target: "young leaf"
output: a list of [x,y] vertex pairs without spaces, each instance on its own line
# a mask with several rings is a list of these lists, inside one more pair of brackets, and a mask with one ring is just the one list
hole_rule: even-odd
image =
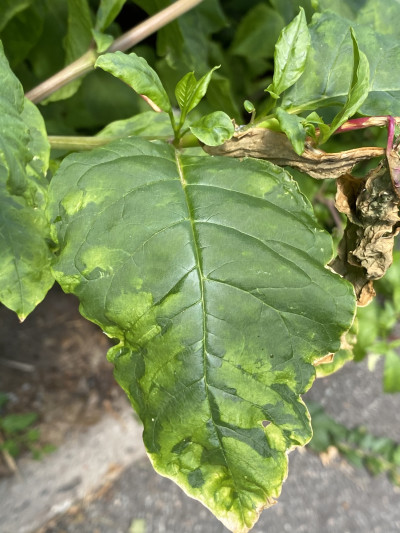
[[182,124],[185,118],[198,104],[205,95],[213,73],[220,66],[216,66],[206,74],[198,81],[196,79],[193,72],[186,74],[178,83],[175,90],[175,94],[179,106],[182,112]]
[[326,124],[320,116],[316,112],[312,112],[305,118],[304,125],[307,133],[317,141],[317,138],[315,129],[315,125],[319,128],[320,134],[324,136],[328,134],[330,129],[330,126]]
[[299,79],[303,72],[305,67],[308,51],[311,43],[310,36],[305,16],[304,9],[300,7],[300,12],[290,24],[283,29],[277,42],[275,47],[274,60],[274,67],[273,82],[266,90],[270,93],[272,97],[277,99],[281,93],[290,87]]
[[369,65],[367,57],[363,52],[359,50],[358,44],[353,29],[351,29],[351,34],[353,45],[353,70],[351,84],[345,104],[341,111],[336,115],[331,124],[329,131],[325,133],[321,132],[320,140],[320,144],[327,141],[330,136],[346,121],[357,112],[368,96],[369,90]]
[[304,119],[295,115],[291,115],[281,108],[276,109],[276,118],[278,119],[281,129],[286,134],[290,141],[295,151],[299,155],[303,154],[305,142],[306,137],[306,133],[305,129],[303,125]]
[[96,49],[99,54],[105,52],[109,47],[113,41],[114,40],[113,36],[106,34],[103,33],[94,29],[92,31],[93,38],[96,44]]
[[125,82],[139,94],[145,95],[161,109],[166,112],[170,112],[172,108],[167,94],[156,72],[150,67],[145,59],[138,56],[134,53],[129,54],[125,54],[121,52],[115,52],[102,55],[96,61],[95,67],[99,67]]
[[202,142],[210,146],[217,146],[224,143],[226,141],[231,138],[234,133],[234,127],[231,119],[224,113],[220,111],[216,111],[203,117],[199,120],[191,125],[190,128],[191,132]]
[[43,120],[39,112],[32,103],[24,100],[23,90],[21,85],[10,69],[0,41],[0,77],[2,81],[0,92],[0,114],[1,120],[0,145],[0,301],[18,314],[22,321],[44,297],[54,281],[50,269],[51,256],[46,240],[49,236],[48,224],[42,210],[47,199],[47,185],[44,176],[48,166],[49,148]]
[[254,104],[250,101],[249,100],[245,100],[243,105],[244,105],[245,110],[249,113],[253,113],[255,112],[255,108]]
[[337,351],[342,333],[352,324],[354,309],[354,294],[350,284],[324,267],[332,255],[332,239],[316,224],[311,207],[285,171],[267,162],[202,156],[184,156],[165,143],[151,143],[139,138],[130,138],[87,153],[68,155],[51,182],[49,214],[60,247],[54,270],[63,289],[79,296],[82,314],[102,327],[108,335],[121,341],[108,355],[114,363],[116,376],[143,421],[145,446],[156,470],[180,484],[186,492],[206,505],[228,528],[238,533],[249,531],[263,509],[278,496],[287,473],[287,450],[306,443],[311,437],[309,416],[299,396],[310,387],[315,373],[312,362],[327,353]]
[[99,32],[103,32],[114,20],[118,15],[126,1],[127,0],[100,0],[100,5],[96,15],[95,30]]

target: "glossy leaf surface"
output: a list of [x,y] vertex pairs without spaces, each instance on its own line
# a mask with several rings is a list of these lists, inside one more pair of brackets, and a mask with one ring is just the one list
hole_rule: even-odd
[[395,37],[400,37],[400,31],[399,21],[400,13],[400,3],[396,0],[336,0],[333,2],[330,0],[318,0],[318,10],[322,12],[328,10],[332,11],[344,18],[346,18],[354,23],[368,26],[378,33]]
[[116,368],[116,377],[129,396],[144,425],[144,441],[155,470],[177,482],[189,494],[203,502],[232,532],[247,532],[258,518],[259,512],[277,497],[287,473],[287,450],[306,443],[311,435],[308,413],[299,395],[309,388],[314,378],[313,360],[338,349],[342,332],[350,326],[354,311],[354,295],[350,285],[324,267],[332,254],[332,240],[315,222],[311,208],[287,173],[267,162],[211,157],[181,156],[169,145],[128,138],[92,152],[67,157],[51,182],[49,215],[60,247],[54,272],[65,291],[75,293],[81,301],[81,312],[121,342],[108,353]]
[[43,121],[39,112],[32,103],[24,100],[22,87],[9,68],[0,44],[0,76],[2,80],[2,88],[0,98],[0,277],[0,301],[18,314],[22,321],[43,298],[53,283],[53,278],[50,271],[50,254],[46,240],[48,236],[48,226],[43,211],[47,195],[47,183],[44,177],[48,165],[49,149]]
[[310,36],[303,8],[300,8],[300,12],[290,24],[283,29],[277,42],[275,47],[274,60],[274,68],[273,81],[267,90],[274,98],[278,98],[281,93],[293,85],[301,76],[305,67],[308,51],[310,47]]
[[215,112],[204,116],[190,126],[191,132],[202,142],[210,146],[218,146],[231,138],[234,133],[234,127],[231,119],[224,113],[220,111]]
[[358,25],[329,11],[322,14],[314,15],[310,30],[312,44],[303,75],[294,86],[287,90],[282,99],[282,105],[292,111],[313,110],[323,107],[343,105],[347,98],[349,89],[349,81],[352,77],[353,53],[352,40],[350,34],[350,26],[354,27],[359,47],[365,54],[369,62],[370,78],[369,95],[359,109],[359,112],[369,115],[400,115],[400,72],[397,66],[400,61],[400,44],[391,37],[377,33],[374,29],[366,25]]
[[351,35],[353,43],[353,70],[351,83],[346,101],[340,112],[334,117],[328,134],[324,135],[321,131],[321,143],[326,141],[340,126],[356,113],[368,96],[369,88],[369,65],[367,57],[363,52],[359,50],[358,44],[353,30],[351,30]]
[[182,112],[182,116],[184,117],[197,106],[206,93],[210,82],[212,74],[219,67],[215,67],[197,81],[193,72],[186,74],[178,83],[176,87],[175,92],[178,104]]
[[171,105],[167,94],[157,73],[150,67],[145,59],[134,54],[136,53],[126,54],[119,52],[101,55],[96,62],[96,67],[99,67],[125,82],[139,94],[142,94],[149,98],[162,110],[167,112],[171,110]]
[[95,26],[96,30],[101,32],[105,30],[114,20],[118,15],[126,1],[127,0],[100,0],[100,4],[96,15],[96,19]]

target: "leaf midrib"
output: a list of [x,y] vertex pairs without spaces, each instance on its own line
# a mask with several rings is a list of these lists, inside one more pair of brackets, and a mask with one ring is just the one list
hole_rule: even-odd
[[203,272],[199,250],[200,247],[198,242],[194,219],[189,198],[186,187],[187,183],[184,176],[183,167],[178,151],[175,151],[176,164],[182,186],[182,190],[184,195],[192,232],[193,241],[196,263],[199,275],[202,315],[202,320],[203,336],[202,341],[203,369],[205,392],[211,420],[220,446],[221,451],[228,469],[240,503],[239,505],[242,524],[246,523],[244,515],[243,506],[240,492],[238,488],[227,458],[225,452],[217,426],[212,414],[211,402],[209,396],[209,386],[207,381],[206,340],[206,334],[207,328],[206,319],[204,281],[205,277]]

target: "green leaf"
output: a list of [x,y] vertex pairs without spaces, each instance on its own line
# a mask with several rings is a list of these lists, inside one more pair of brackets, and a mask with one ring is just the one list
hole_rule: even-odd
[[0,418],[0,428],[4,431],[6,435],[10,436],[23,431],[33,424],[37,420],[38,416],[34,411],[30,413],[16,414],[11,414]]
[[244,105],[245,110],[249,113],[253,113],[255,112],[255,108],[254,104],[250,101],[249,100],[245,100],[243,105]]
[[338,15],[355,23],[368,26],[378,33],[395,37],[400,37],[400,28],[398,22],[400,15],[400,3],[396,0],[336,0],[333,2],[330,0],[319,0],[319,11],[323,12],[327,10],[335,12]]
[[308,134],[316,141],[318,141],[316,134],[315,125],[319,128],[320,135],[324,136],[328,134],[330,129],[330,126],[326,124],[320,116],[316,112],[312,112],[306,117],[304,121],[304,125]]
[[24,10],[29,7],[33,0],[2,0],[0,7],[0,31],[4,30],[3,29],[12,18]]
[[274,60],[274,67],[273,82],[266,90],[270,93],[273,98],[278,98],[281,93],[293,85],[301,76],[305,67],[308,52],[311,43],[310,36],[303,8],[300,8],[300,12],[292,22],[283,29],[277,42],[275,47]]
[[394,350],[390,350],[386,353],[385,358],[383,384],[384,391],[388,393],[393,393],[400,392],[400,357]]
[[[311,18],[313,14],[315,9],[313,5],[313,0],[270,0],[270,3],[273,7],[284,19],[286,24],[288,24],[295,17],[298,12],[299,6],[303,7],[305,11],[307,18]],[[335,0],[336,3],[339,0]]]
[[105,52],[110,46],[114,39],[112,35],[105,34],[96,30],[93,29],[92,32],[93,38],[96,44],[96,49],[98,54]]
[[[203,0],[200,4],[164,27],[157,33],[157,51],[158,55],[165,58],[168,65],[182,75],[189,70],[204,72],[210,67],[209,62],[211,34],[217,32],[228,24],[226,20],[218,0]],[[134,0],[138,5],[150,15],[152,15],[171,4],[170,0]]]
[[220,111],[216,111],[203,117],[197,121],[193,123],[190,127],[191,132],[202,142],[210,146],[218,146],[231,138],[234,133],[234,127],[231,119],[224,113]]
[[369,95],[359,109],[360,113],[367,115],[400,115],[400,73],[398,66],[400,59],[400,44],[389,36],[385,36],[378,33],[372,28],[366,25],[357,25],[328,11],[322,14],[315,14],[310,29],[312,41],[312,47],[308,55],[304,73],[294,86],[287,90],[282,99],[282,106],[294,113],[330,106],[342,106],[348,97],[349,81],[352,77],[353,63],[353,46],[349,31],[352,26],[356,34],[359,47],[365,54],[369,62],[370,76]]
[[24,99],[22,86],[12,72],[5,57],[0,42],[0,77],[2,81],[0,89],[0,233],[0,302],[16,312],[22,321],[44,297],[54,281],[50,269],[51,256],[46,239],[49,235],[48,224],[43,211],[47,198],[47,183],[44,176],[48,166],[49,150],[44,124],[40,114],[33,104]]
[[233,54],[253,59],[258,58],[268,58],[273,56],[276,41],[278,40],[279,34],[285,23],[282,17],[274,10],[264,4],[260,3],[248,11],[240,22],[231,47],[231,51]]
[[327,141],[332,134],[345,122],[356,113],[368,96],[369,90],[369,65],[368,60],[365,54],[359,50],[358,44],[353,29],[351,29],[351,34],[353,45],[353,70],[351,83],[347,98],[343,108],[341,110],[334,118],[331,124],[329,131],[325,133],[321,132],[320,141],[321,144]]
[[134,53],[129,54],[125,54],[121,52],[115,52],[102,55],[96,61],[95,67],[99,67],[125,82],[139,94],[142,94],[149,98],[161,109],[167,112],[171,112],[171,105],[167,94],[156,72],[150,67],[145,59],[138,56]]
[[118,15],[126,1],[127,0],[100,0],[100,5],[97,12],[96,16],[95,29],[99,32],[103,32],[114,20]]
[[3,42],[6,54],[10,63],[14,68],[20,64],[27,56],[38,41],[43,31],[43,21],[44,15],[43,0],[36,0],[33,4],[22,10],[16,13],[1,32],[0,37]]
[[351,350],[346,349],[342,349],[334,354],[334,358],[331,363],[327,363],[321,364],[316,367],[316,374],[317,378],[325,377],[329,376],[334,373],[341,369],[345,364],[352,360],[353,360],[354,356]]
[[[88,51],[90,45],[92,40],[92,21],[89,7],[88,0],[68,0],[68,29],[64,41],[64,45],[66,52],[65,64],[68,65]],[[52,102],[69,98],[75,94],[83,81],[79,79],[68,84],[51,95],[45,102]]]
[[179,483],[187,493],[203,502],[229,528],[237,532],[248,532],[262,508],[273,503],[287,474],[287,450],[306,443],[311,436],[310,421],[300,395],[309,388],[315,376],[312,361],[339,348],[341,334],[352,324],[355,304],[353,290],[348,283],[324,267],[333,254],[331,237],[318,227],[311,208],[287,172],[267,162],[203,156],[182,156],[166,143],[153,143],[133,137],[91,152],[67,156],[51,183],[49,214],[60,249],[53,271],[64,290],[79,296],[81,313],[121,342],[108,353],[115,366],[115,376],[129,396],[144,425],[143,439],[155,470]]
[[173,138],[174,134],[169,117],[166,113],[156,113],[153,111],[148,111],[146,112],[140,113],[128,119],[116,121],[109,124],[97,134],[97,136],[104,137],[126,137],[133,135],[148,137],[158,137],[169,136]]
[[303,125],[304,119],[295,115],[291,115],[281,108],[276,109],[276,117],[282,130],[288,137],[296,153],[300,156],[303,152],[305,147],[306,132]]
[[198,81],[196,79],[193,72],[190,72],[183,77],[178,83],[175,90],[175,95],[179,106],[182,112],[182,122],[184,122],[185,117],[194,109],[205,95],[213,73],[213,72],[220,67],[217,66],[213,68]]

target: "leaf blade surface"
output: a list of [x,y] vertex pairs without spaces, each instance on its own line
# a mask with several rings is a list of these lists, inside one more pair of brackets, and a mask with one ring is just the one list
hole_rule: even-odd
[[55,274],[64,289],[79,296],[83,314],[121,342],[108,353],[115,366],[116,376],[144,423],[144,444],[157,471],[177,481],[186,492],[206,505],[227,527],[236,532],[247,532],[257,519],[260,511],[277,497],[287,472],[286,450],[305,443],[311,437],[308,413],[300,398],[314,378],[313,359],[339,347],[341,332],[349,326],[354,313],[354,297],[349,285],[323,267],[332,255],[330,238],[315,225],[310,208],[287,173],[269,163],[252,160],[240,161],[218,158],[179,156],[171,146],[129,138],[94,152],[67,157],[52,182],[50,211],[60,248]]
[[12,72],[5,57],[0,42],[0,73],[3,84],[0,96],[0,275],[0,301],[18,314],[22,321],[43,298],[54,282],[50,269],[51,256],[46,239],[49,235],[49,228],[43,212],[47,197],[47,184],[44,175],[47,170],[50,150],[42,117],[36,107],[24,98],[22,86]]

